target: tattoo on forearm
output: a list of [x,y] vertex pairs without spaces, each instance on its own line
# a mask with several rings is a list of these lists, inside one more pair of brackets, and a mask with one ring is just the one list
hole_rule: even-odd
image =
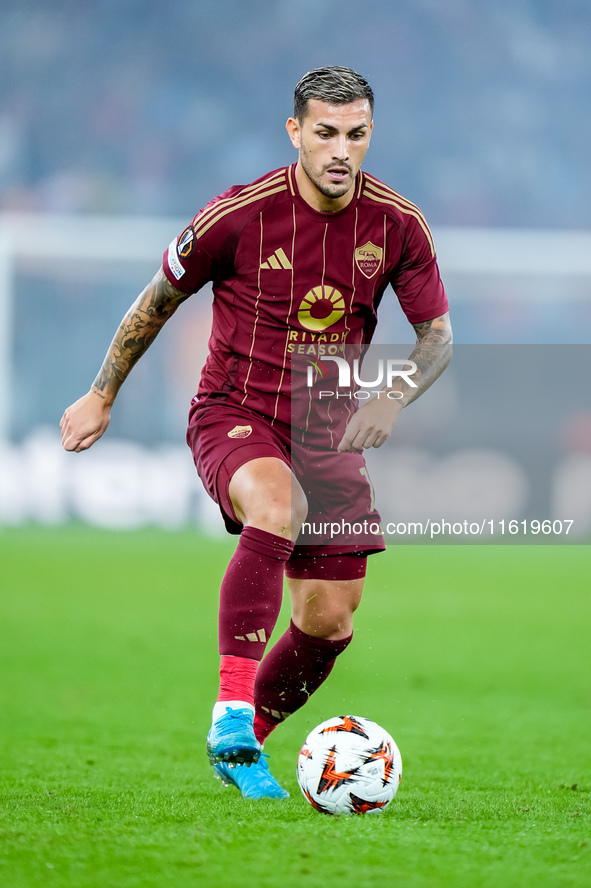
[[[412,378],[417,387],[413,388],[408,386],[404,387],[404,396],[399,402],[403,407],[420,396],[441,374],[450,362],[452,354],[452,335],[449,314],[446,314],[433,320],[413,325],[417,335],[417,344],[408,359],[416,363],[417,369]],[[396,385],[399,389],[403,387]]]
[[164,325],[188,295],[173,288],[161,269],[136,301],[123,320],[110,346],[102,366],[93,384],[96,394],[103,397],[105,391],[115,394],[135,364],[152,343]]

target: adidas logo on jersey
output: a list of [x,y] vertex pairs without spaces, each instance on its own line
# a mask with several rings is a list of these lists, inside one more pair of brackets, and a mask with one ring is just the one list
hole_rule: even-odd
[[282,248],[278,248],[267,260],[260,265],[260,269],[281,269],[290,270],[292,269],[292,265]]

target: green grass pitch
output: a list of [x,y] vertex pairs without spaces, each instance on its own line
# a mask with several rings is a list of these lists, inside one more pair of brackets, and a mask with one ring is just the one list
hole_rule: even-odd
[[[233,542],[205,540],[189,533],[109,533],[82,528],[1,530],[0,534],[0,884],[5,888],[111,888],[214,888],[287,888],[305,886],[504,888],[565,888],[591,885],[589,627],[590,547],[400,546],[372,559],[354,641],[323,688],[267,741],[273,771],[292,794],[287,802],[247,802],[212,778],[204,747],[217,679],[217,591]],[[405,770],[399,793],[383,815],[337,819],[318,814],[304,801],[295,781],[295,758],[308,731],[325,718],[346,713],[370,717],[391,731],[401,750]]]

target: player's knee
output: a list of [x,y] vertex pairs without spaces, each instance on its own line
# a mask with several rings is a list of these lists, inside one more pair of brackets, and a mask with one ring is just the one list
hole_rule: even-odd
[[245,524],[252,525],[279,535],[288,536],[295,540],[307,513],[307,499],[298,484],[298,488],[283,494],[275,494],[258,497],[249,503],[245,513]]
[[335,607],[327,607],[319,620],[319,629],[322,633],[322,637],[331,640],[341,639],[351,635],[353,631],[353,615],[357,607],[348,604]]
[[291,496],[286,499],[266,502],[263,507],[263,513],[268,521],[276,528],[281,528],[278,532],[291,531],[291,535],[294,540],[299,533],[301,526],[307,515],[307,501],[303,492],[292,491]]
[[307,499],[300,485],[296,483],[292,487],[290,502],[290,512],[292,524],[292,528],[298,535],[304,521],[307,517],[308,507]]
[[275,527],[286,529],[290,529],[294,540],[299,533],[302,524],[306,517],[308,508],[307,500],[303,491],[298,482],[293,479],[289,491],[285,491],[281,494],[265,497],[260,504],[263,513],[267,515]]
[[363,580],[344,581],[340,583],[320,580],[309,582],[301,590],[304,594],[296,596],[293,605],[294,621],[303,631],[310,635],[331,640],[341,640],[351,635],[353,631],[353,616],[360,603],[363,586]]
[[303,490],[288,467],[278,459],[272,458],[265,459],[261,458],[247,463],[235,472],[230,483],[229,492],[236,516],[243,525],[254,526],[266,531],[295,539],[307,514],[307,501]]
[[353,632],[353,614],[349,611],[339,611],[341,612],[324,613],[318,614],[303,621],[305,627],[303,630],[308,634],[315,637],[333,641],[340,640],[351,636]]

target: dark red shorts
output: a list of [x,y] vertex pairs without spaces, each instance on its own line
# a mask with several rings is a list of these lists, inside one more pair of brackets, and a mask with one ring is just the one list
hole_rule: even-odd
[[282,423],[273,423],[261,415],[247,409],[224,404],[204,405],[197,403],[191,407],[187,437],[198,473],[209,495],[219,504],[228,532],[238,534],[243,529],[235,515],[229,495],[229,482],[239,467],[256,458],[273,457],[281,459],[291,470],[303,489],[308,501],[308,513],[286,569],[287,575],[308,578],[344,579],[365,575],[365,555],[385,549],[379,513],[375,510],[373,492],[363,455],[306,447],[291,440],[291,428]]

